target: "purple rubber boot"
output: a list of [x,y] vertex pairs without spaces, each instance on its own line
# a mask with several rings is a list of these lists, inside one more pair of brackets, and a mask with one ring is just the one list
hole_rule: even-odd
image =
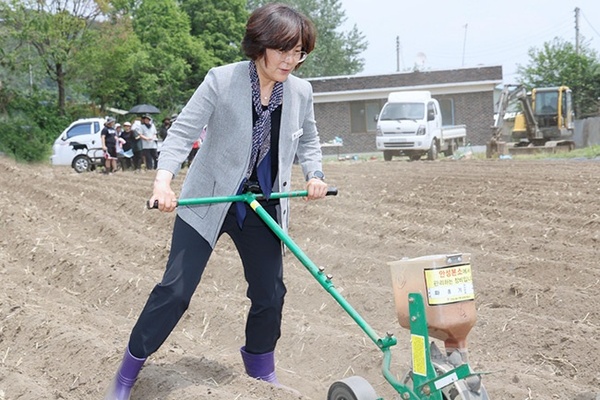
[[272,352],[261,354],[253,354],[245,352],[245,347],[242,347],[240,350],[246,371],[249,376],[256,379],[265,381],[273,384],[276,386],[281,386],[276,376],[274,358],[274,352]]
[[131,354],[128,348],[127,348],[120,366],[115,377],[108,390],[103,400],[130,400],[130,393],[140,371],[146,359],[137,358]]
[[272,352],[261,354],[252,354],[245,351],[245,347],[242,347],[240,350],[244,365],[247,373],[250,377],[270,383],[277,387],[284,389],[298,396],[301,394],[298,391],[294,389],[281,384],[278,380],[275,371],[274,352]]

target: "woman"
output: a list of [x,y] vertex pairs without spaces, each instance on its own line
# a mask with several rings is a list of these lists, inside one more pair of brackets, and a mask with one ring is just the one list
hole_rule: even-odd
[[[212,69],[179,115],[162,147],[150,204],[157,202],[160,211],[175,211],[177,198],[171,187],[172,179],[178,172],[200,130],[206,125],[208,133],[186,177],[181,192],[181,198],[190,198],[233,195],[244,192],[247,187],[258,185],[267,198],[271,192],[290,191],[293,160],[296,153],[306,179],[309,200],[323,198],[328,190],[321,171],[321,149],[314,117],[312,89],[309,83],[291,75],[314,48],[316,36],[314,25],[303,15],[286,5],[270,3],[254,11],[248,21],[242,47],[245,53],[251,60]],[[153,290],[131,334],[125,355],[107,399],[128,399],[131,388],[146,358],[157,350],[167,338],[187,308],[219,236],[225,232],[231,237],[241,257],[251,303],[246,326],[246,344],[240,349],[247,375],[279,385],[274,368],[274,351],[280,332],[283,302],[286,291],[282,276],[282,243],[247,205],[241,202],[178,208],[173,231],[171,250],[162,281]],[[263,207],[287,231],[289,213],[287,199],[263,201]]]
[[123,127],[124,131],[120,135],[121,143],[121,147],[123,151],[123,157],[121,161],[122,167],[124,171],[128,169],[133,169],[133,164],[132,159],[134,154],[133,151],[133,147],[135,140],[134,135],[134,131],[131,130],[131,123],[127,121],[123,123]]
[[130,130],[133,132],[133,140],[132,145],[133,155],[132,159],[133,163],[133,170],[139,172],[141,169],[142,162],[143,156],[143,140],[140,135],[141,123],[140,118],[135,118]]
[[105,163],[105,167],[104,174],[110,174],[117,171],[117,162],[118,158],[117,153],[117,139],[118,135],[115,128],[115,124],[116,120],[110,116],[104,125],[104,127],[101,132],[101,140],[102,150],[104,151]]
[[141,138],[144,160],[147,170],[157,170],[158,148],[158,139],[156,127],[155,127],[149,114],[146,114],[141,117],[141,123],[139,126],[139,135]]

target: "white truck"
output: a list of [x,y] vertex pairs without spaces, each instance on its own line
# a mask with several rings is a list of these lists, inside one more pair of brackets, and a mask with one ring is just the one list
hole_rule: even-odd
[[431,97],[430,91],[406,91],[389,93],[388,99],[377,118],[377,128],[376,145],[377,149],[383,151],[385,161],[391,161],[393,156],[407,156],[411,160],[419,160],[423,155],[427,155],[427,160],[435,160],[441,151],[447,156],[454,154],[458,147],[466,145],[466,129],[465,125],[447,126],[442,126],[442,117],[438,101]]

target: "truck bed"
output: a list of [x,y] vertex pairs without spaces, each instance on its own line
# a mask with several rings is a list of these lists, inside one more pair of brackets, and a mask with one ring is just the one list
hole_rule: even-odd
[[452,126],[442,126],[442,135],[444,139],[445,140],[452,139],[465,138],[466,136],[466,125],[454,125]]

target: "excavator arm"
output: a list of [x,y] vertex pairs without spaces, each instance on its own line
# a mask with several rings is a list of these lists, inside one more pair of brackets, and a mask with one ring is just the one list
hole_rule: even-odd
[[500,139],[503,123],[504,125],[504,116],[506,113],[509,105],[515,100],[521,101],[524,116],[526,120],[526,126],[529,138],[541,138],[542,134],[540,130],[530,101],[528,97],[526,88],[522,85],[505,85],[498,101],[498,106],[497,117],[493,126],[492,127],[492,140],[496,141]]

